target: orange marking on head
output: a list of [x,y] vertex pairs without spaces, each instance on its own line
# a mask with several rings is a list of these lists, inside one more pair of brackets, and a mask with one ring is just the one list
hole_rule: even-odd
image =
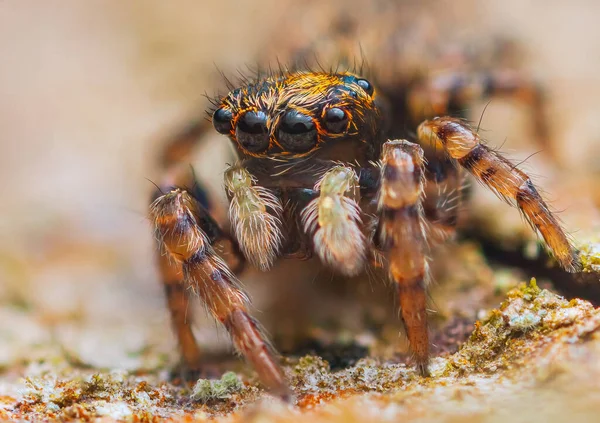
[[[232,116],[229,137],[243,154],[257,158],[268,157],[297,158],[312,154],[330,140],[356,137],[362,134],[361,141],[367,142],[373,138],[380,118],[379,110],[374,102],[375,94],[369,83],[350,73],[304,72],[300,71],[269,76],[255,81],[248,85],[231,91],[219,103],[219,108],[230,110]],[[245,147],[238,139],[239,132],[235,132],[242,116],[249,111],[262,112],[267,116],[263,124],[269,137],[268,147],[263,150],[259,148],[249,152],[246,139]],[[294,120],[284,133],[287,137],[282,140],[281,132],[283,119],[289,111],[295,111],[301,114],[297,132],[288,130],[294,128]],[[332,128],[331,119],[327,120],[326,111],[333,108],[343,110],[343,125]],[[315,135],[308,135],[302,140],[302,125],[306,125],[306,134],[313,130]]]

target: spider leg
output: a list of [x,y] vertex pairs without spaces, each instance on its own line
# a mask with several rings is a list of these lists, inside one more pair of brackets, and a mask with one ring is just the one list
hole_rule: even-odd
[[[508,69],[488,71],[451,71],[439,74],[427,79],[418,81],[409,86],[407,97],[407,108],[415,127],[424,120],[436,116],[464,116],[469,106],[478,100],[493,97],[506,97],[515,99],[527,105],[530,111],[535,133],[540,143],[546,147],[549,135],[547,118],[545,114],[543,90],[532,80],[524,77],[520,72]],[[427,156],[424,208],[426,217],[431,224],[433,238],[442,240],[452,236],[455,232],[455,228],[462,199],[463,173],[444,152],[435,150],[436,145],[422,144]]]
[[381,180],[378,202],[380,219],[376,234],[376,241],[385,253],[389,266],[389,273],[396,286],[401,313],[411,348],[416,360],[418,368],[422,375],[428,375],[429,347],[426,307],[427,263],[425,254],[426,242],[423,224],[424,219],[422,205],[424,168],[423,151],[419,145],[402,140],[387,141],[383,146]]
[[272,349],[258,322],[249,315],[249,300],[233,274],[213,249],[209,236],[200,223],[204,221],[200,204],[184,190],[176,189],[156,199],[152,204],[150,213],[154,224],[156,237],[170,260],[174,263],[168,270],[181,269],[181,273],[174,273],[178,277],[183,276],[183,285],[197,294],[214,317],[226,327],[237,350],[254,366],[263,384],[273,392],[285,398],[290,396],[283,372],[276,359]]
[[[184,377],[196,378],[196,374],[201,373],[200,365],[202,354],[192,330],[193,314],[193,309],[190,305],[190,293],[184,282],[182,264],[178,261],[172,259],[161,242],[157,242],[156,257],[160,278],[163,284],[167,304],[171,318],[171,323],[176,335],[183,364]],[[177,167],[172,165],[171,172],[166,173],[163,177],[163,187],[159,186],[153,196],[153,201],[162,196],[164,191],[169,191],[171,186],[175,186],[176,178],[181,185],[186,185],[184,179],[190,181],[189,172],[176,174]]]
[[462,120],[448,117],[444,117],[426,121],[418,126],[418,136],[420,143],[442,149],[452,159],[469,172],[480,182],[509,203],[518,207],[532,227],[539,232],[550,250],[565,270],[572,272],[580,271],[581,265],[577,250],[573,246],[560,224],[557,218],[553,215],[528,176],[500,154],[492,150],[481,142],[479,135]]
[[[200,371],[200,362],[202,355],[192,331],[193,309],[190,305],[190,296],[192,292],[186,287],[181,263],[171,258],[161,242],[158,242],[157,255],[158,270],[163,284],[168,307],[171,317],[172,324],[177,337],[179,348],[182,357],[185,372],[191,372],[189,376],[193,376]],[[226,234],[222,232],[217,223],[203,206],[202,201],[198,200],[199,222],[211,243],[224,241],[230,244],[229,250],[233,253],[231,263],[235,268],[236,272],[241,272],[245,264],[238,248],[237,243]],[[154,196],[155,200],[162,195],[162,191],[157,191]],[[226,248],[225,244],[219,246]]]
[[361,230],[360,221],[360,210],[356,200],[359,193],[359,177],[351,167],[340,165],[334,167],[327,171],[313,189],[320,194],[301,211],[301,217],[305,232],[312,236],[315,252],[320,258],[322,262],[349,276],[358,274],[364,267],[366,252],[365,238]]
[[[223,214],[210,194],[195,178],[188,165],[183,163],[191,153],[199,138],[207,128],[201,123],[195,123],[184,131],[173,137],[164,149],[161,158],[161,164],[164,168],[161,180],[152,196],[153,202],[176,187],[188,187],[189,192],[198,203],[198,209],[201,219],[200,224],[212,243],[219,241],[225,241],[229,243],[229,249],[232,253],[231,258],[235,260],[233,264],[237,273],[243,269],[245,263],[236,242],[227,233],[223,232],[211,215],[219,215]],[[167,303],[182,359],[184,372],[186,377],[195,377],[197,373],[201,373],[200,363],[202,354],[192,331],[193,309],[190,305],[191,290],[185,285],[182,266],[180,262],[172,259],[161,242],[158,242],[157,255],[158,270],[163,284]]]

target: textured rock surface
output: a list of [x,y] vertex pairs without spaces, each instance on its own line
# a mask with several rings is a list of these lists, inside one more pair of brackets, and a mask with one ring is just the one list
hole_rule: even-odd
[[562,421],[566,418],[595,418],[600,394],[596,388],[600,370],[600,311],[581,299],[569,301],[537,286],[533,279],[530,283],[509,291],[505,300],[499,307],[488,312],[458,352],[433,359],[431,378],[421,378],[410,365],[385,363],[366,358],[343,370],[332,372],[327,362],[318,357],[307,355],[286,365],[296,399],[295,406],[284,404],[263,393],[251,379],[242,381],[233,373],[226,373],[221,380],[200,380],[192,390],[179,388],[164,381],[160,374],[135,375],[125,372],[85,369],[49,362],[46,370],[29,368],[26,373],[39,375],[27,377],[17,394],[2,397],[1,418],[30,420],[79,418],[89,420],[99,417],[118,420],[147,421],[168,417],[178,420],[221,418],[225,421],[365,421],[394,421],[398,419],[414,421],[500,421],[509,415],[518,421]]

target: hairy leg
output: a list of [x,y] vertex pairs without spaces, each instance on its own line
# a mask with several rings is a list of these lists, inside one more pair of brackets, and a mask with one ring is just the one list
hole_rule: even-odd
[[380,219],[376,235],[379,243],[388,260],[390,276],[396,285],[400,306],[402,319],[406,328],[408,339],[418,367],[422,375],[428,375],[429,344],[426,307],[427,263],[425,254],[426,242],[423,224],[424,219],[422,206],[424,166],[422,149],[418,145],[403,140],[387,141],[383,147],[382,158],[381,181],[378,206]]
[[[507,69],[476,72],[451,71],[438,74],[428,79],[416,82],[409,87],[407,97],[407,108],[415,127],[424,120],[436,116],[454,115],[464,117],[470,106],[475,102],[486,98],[503,97],[514,99],[526,105],[530,113],[534,131],[539,143],[547,147],[549,133],[547,117],[545,113],[543,92],[535,82],[518,71]],[[437,239],[446,239],[454,234],[462,198],[461,192],[464,180],[464,176],[459,167],[441,150],[436,149],[436,145],[421,144],[426,154],[426,178],[424,207],[426,216],[432,227],[432,238]]]
[[[166,251],[162,242],[157,242],[157,260],[160,277],[164,287],[167,304],[183,361],[184,377],[194,377],[202,371],[200,361],[202,355],[192,331],[193,315],[193,308],[190,303],[191,290],[184,283],[183,269],[180,262],[172,259]],[[207,193],[195,179],[191,169],[187,166],[176,162],[170,164],[163,175],[159,186],[153,195],[153,201],[179,186],[189,187],[189,193],[197,203],[198,219],[199,224],[211,243],[221,242],[221,247],[233,253],[228,256],[230,265],[238,272],[244,268],[244,261],[236,242],[228,234],[224,233],[209,213],[214,211],[212,202]]]
[[578,253],[571,243],[556,217],[552,214],[529,177],[504,157],[483,144],[479,136],[470,126],[460,119],[445,117],[423,122],[418,128],[418,137],[420,142],[440,149],[446,152],[448,156],[469,172],[480,182],[509,203],[518,207],[532,227],[540,233],[549,249],[566,271],[573,272],[580,270],[581,264]]
[[[183,271],[181,263],[172,259],[159,240],[157,244],[156,254],[160,278],[163,284],[168,309],[170,313],[172,326],[177,338],[183,366],[183,373],[185,378],[195,378],[197,374],[201,373],[201,362],[202,353],[198,345],[192,330],[193,316],[193,310],[190,303],[190,291],[183,281]],[[153,195],[153,201],[162,196],[164,191],[168,192],[176,183],[187,187],[193,178],[190,172],[181,172],[181,167],[173,164],[164,175],[160,185]]]
[[360,227],[360,211],[357,201],[359,193],[359,179],[355,171],[350,167],[339,165],[327,171],[313,189],[320,194],[301,211],[301,216],[305,232],[313,238],[314,249],[316,253],[324,263],[349,276],[355,275],[363,271],[366,252],[365,238]]
[[289,390],[282,370],[277,362],[275,355],[259,325],[249,314],[249,301],[236,279],[225,264],[217,255],[211,245],[209,237],[198,222],[203,221],[201,205],[184,190],[175,189],[155,200],[151,207],[151,217],[154,223],[156,237],[170,260],[181,268],[180,274],[183,278],[183,286],[192,290],[200,297],[214,317],[226,327],[237,350],[254,366],[263,384],[275,394],[285,398],[289,397]]

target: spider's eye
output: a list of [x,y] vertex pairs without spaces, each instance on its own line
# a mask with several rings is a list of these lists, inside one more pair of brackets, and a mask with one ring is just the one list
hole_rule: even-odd
[[265,113],[261,111],[247,111],[237,120],[236,137],[238,142],[248,151],[256,153],[261,152],[267,149],[269,145],[269,136],[267,128],[267,117]]
[[316,144],[318,139],[316,127],[311,117],[294,110],[289,110],[283,117],[279,127],[278,136],[280,144],[287,149],[293,152],[305,152],[311,150]]
[[326,110],[324,114],[324,121],[326,129],[331,133],[339,134],[344,132],[347,128],[348,122],[348,117],[345,111],[340,108],[334,107]]
[[214,127],[219,133],[224,134],[229,134],[231,129],[231,123],[233,116],[231,110],[223,108],[218,108],[213,114],[212,118],[212,122]]
[[368,81],[365,79],[357,79],[356,84],[360,86],[368,95],[372,95],[374,91],[373,85]]

